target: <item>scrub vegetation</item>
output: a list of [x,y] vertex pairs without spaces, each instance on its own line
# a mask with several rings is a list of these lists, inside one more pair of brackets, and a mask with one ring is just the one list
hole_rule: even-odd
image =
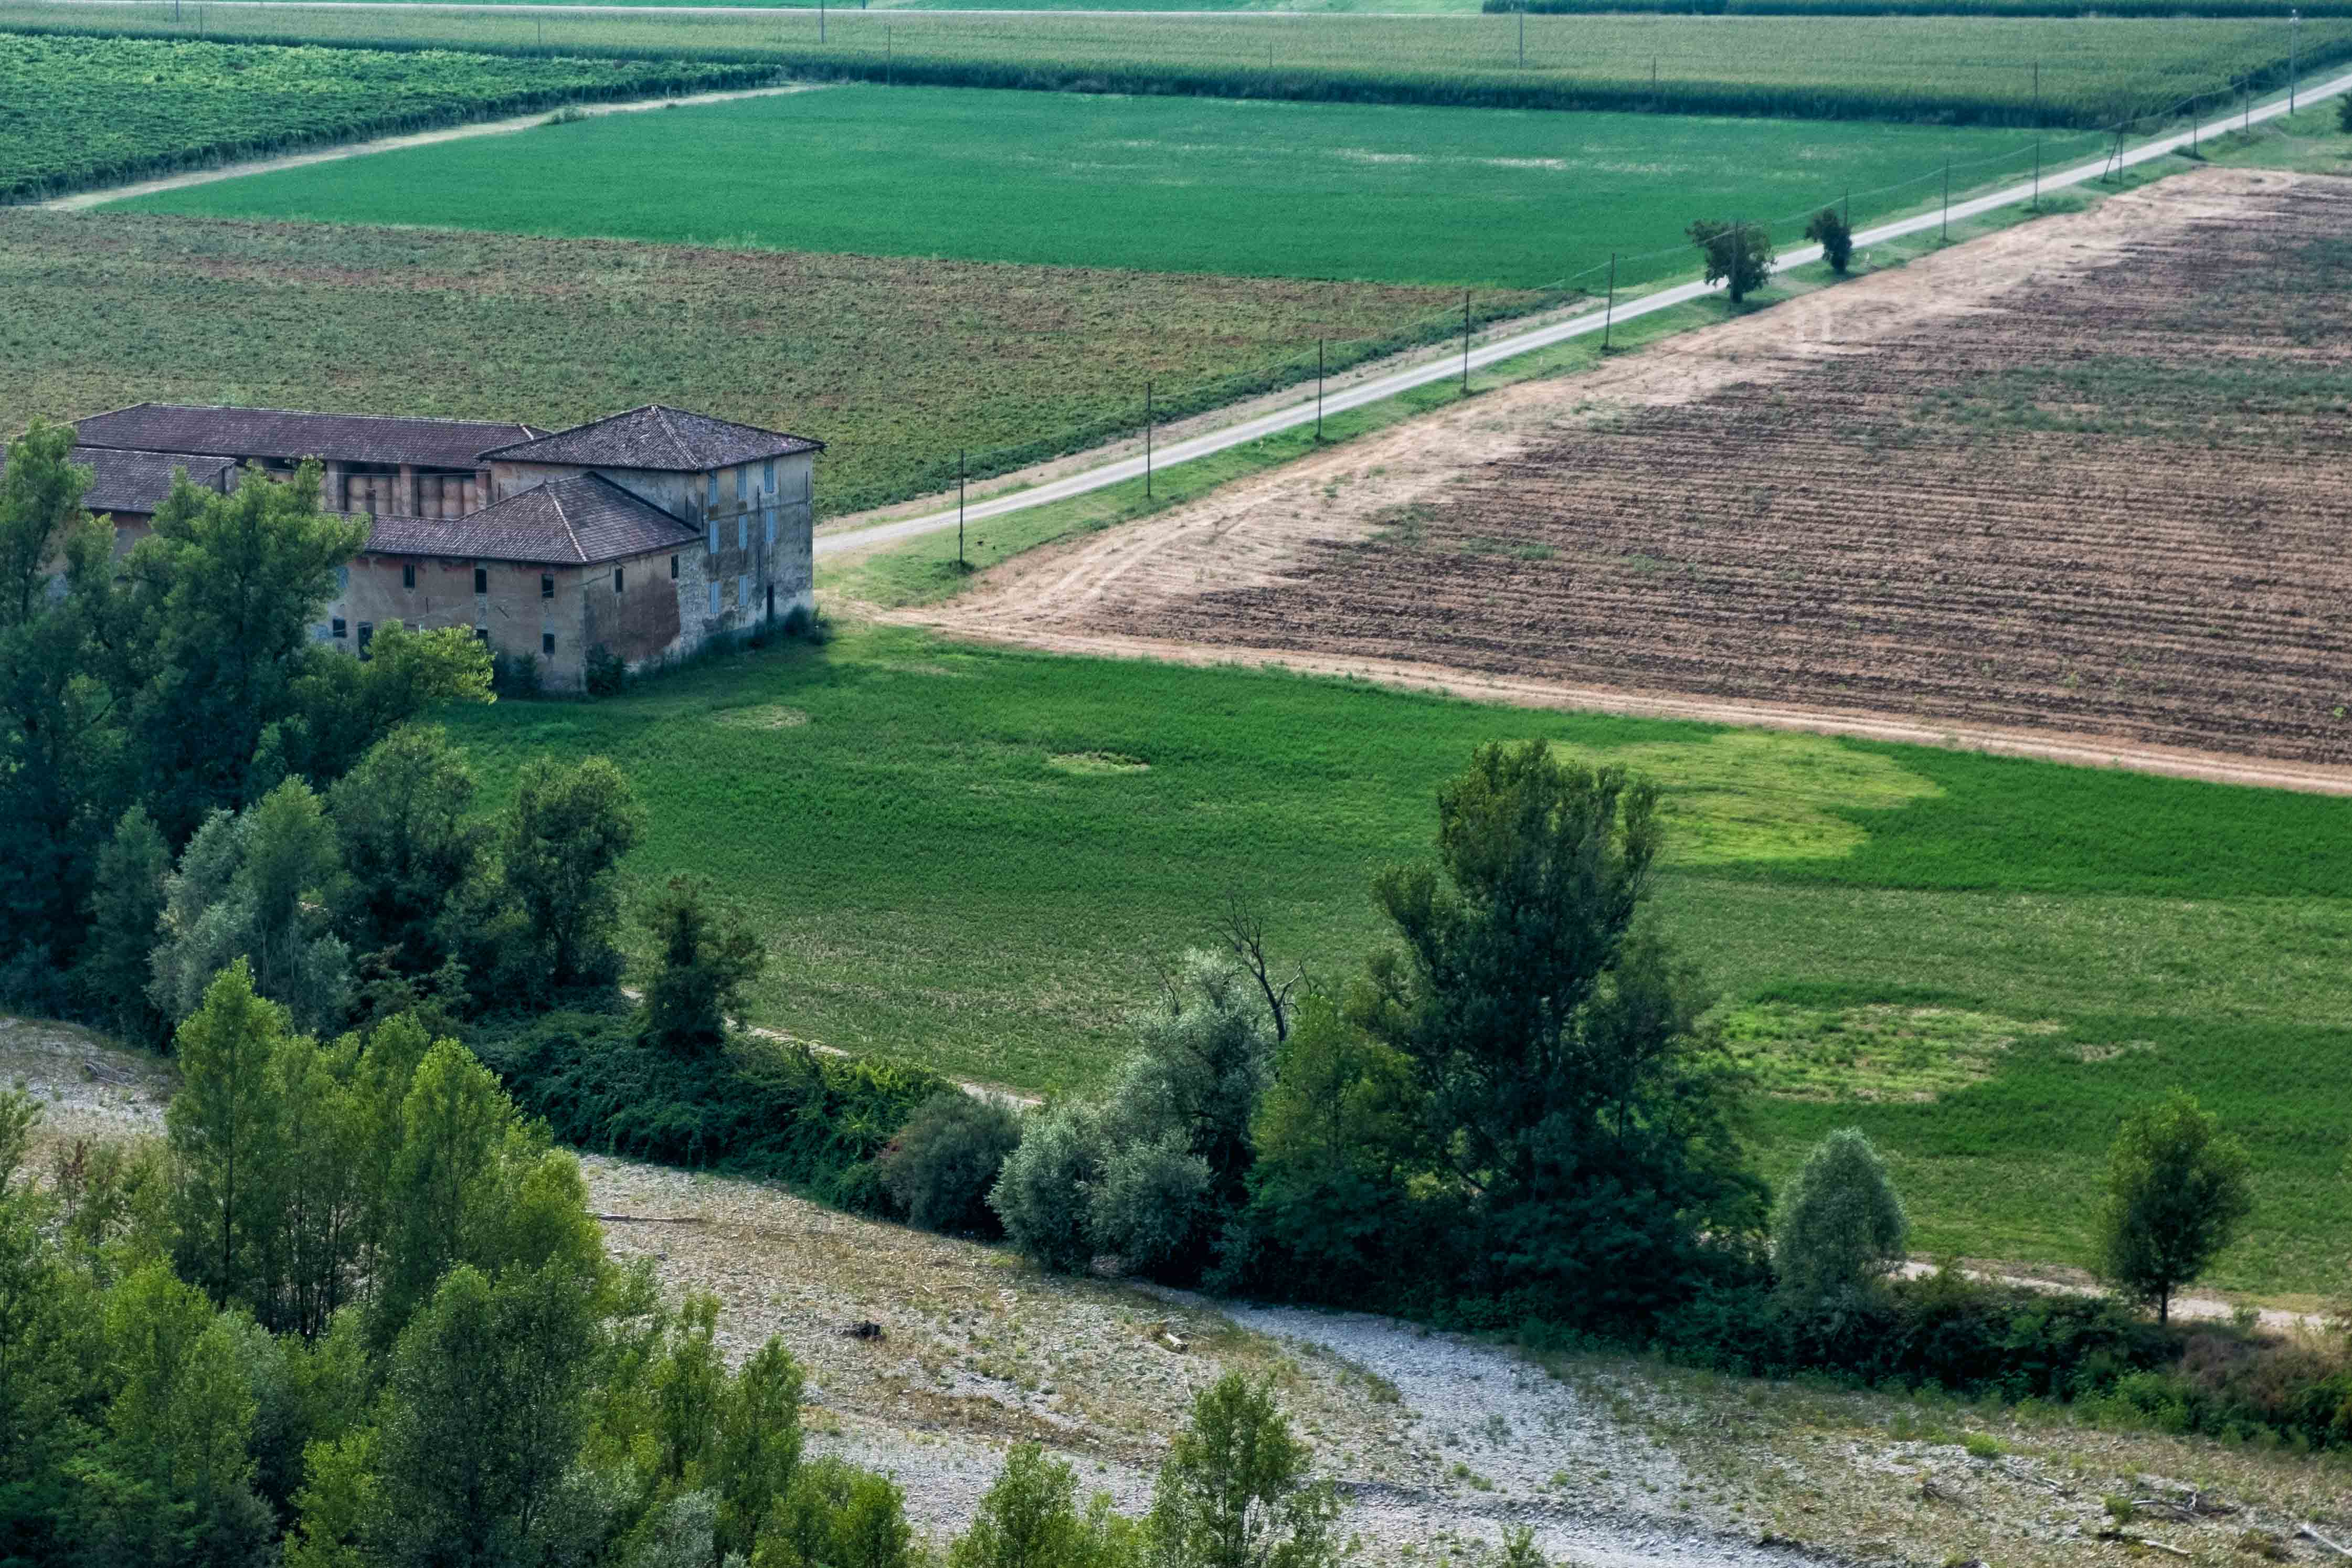
[[122,37],[51,37],[0,32],[0,202],[37,199],[179,169],[599,99],[641,98],[750,85],[775,74],[754,64],[510,57],[436,50],[392,52]]
[[[808,77],[929,85],[1189,95],[2089,128],[2167,110],[2188,97],[2282,83],[2294,47],[2283,19],[2162,17],[1531,16],[1006,16],[978,12],[803,10],[644,16],[283,5],[184,15],[151,5],[0,5],[0,26],[188,36],[203,26],[213,37],[766,63]],[[2315,71],[2352,49],[2352,22],[2305,18],[2300,63]]]

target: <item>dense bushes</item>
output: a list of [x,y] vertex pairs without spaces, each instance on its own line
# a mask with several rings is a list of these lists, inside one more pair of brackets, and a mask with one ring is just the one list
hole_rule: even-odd
[[1002,1234],[1002,1223],[986,1201],[1005,1161],[1020,1142],[1020,1121],[1012,1107],[999,1100],[947,1089],[925,1102],[881,1154],[877,1170],[883,1189],[909,1223],[920,1228],[993,1237]]
[[869,1211],[888,1207],[872,1163],[923,1103],[950,1086],[935,1073],[887,1061],[826,1056],[805,1047],[740,1038],[709,1055],[683,1056],[646,1042],[635,1015],[561,1011],[529,1019],[501,1021],[476,1032],[471,1042],[528,1111],[545,1119],[557,1136],[582,1147],[691,1166],[716,1166],[788,1181],[848,1208]]

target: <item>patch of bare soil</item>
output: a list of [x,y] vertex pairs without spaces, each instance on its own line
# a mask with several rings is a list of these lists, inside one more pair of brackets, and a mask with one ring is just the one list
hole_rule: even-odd
[[[779,1334],[807,1370],[813,1447],[893,1474],[917,1525],[940,1542],[964,1528],[1013,1441],[1039,1440],[1131,1514],[1147,1507],[1155,1470],[1195,1391],[1229,1369],[1273,1379],[1284,1406],[1349,1504],[1344,1521],[1362,1561],[1387,1567],[1472,1561],[1522,1527],[1558,1562],[1592,1568],[1768,1568],[1808,1563],[2084,1564],[2115,1562],[2124,1547],[2102,1539],[2107,1494],[2151,1500],[2130,1531],[2205,1563],[2234,1563],[2253,1531],[2280,1541],[2287,1561],[2320,1562],[2323,1550],[2294,1534],[2304,1520],[2339,1534],[2352,1512],[2352,1471],[2344,1465],[2148,1434],[2100,1432],[2071,1419],[1710,1376],[1612,1355],[1540,1358],[1378,1317],[1227,1304],[1112,1280],[1067,1280],[1034,1272],[1007,1251],[848,1217],[758,1183],[590,1155],[583,1164],[614,1255],[648,1259],[669,1297],[707,1289],[721,1300],[721,1342],[735,1359]],[[59,1131],[92,1137],[154,1137],[173,1083],[168,1065],[65,1026],[0,1018],[0,1070],[45,1100]]]
[[2265,172],[2201,171],[1671,340],[1584,374],[1511,387],[1215,493],[1198,503],[1005,563],[951,605],[901,615],[950,631],[1067,650],[1241,657],[1460,687],[1475,694],[1938,740],[2310,788],[2352,788],[2352,563],[2339,544],[2352,494],[2351,182]]

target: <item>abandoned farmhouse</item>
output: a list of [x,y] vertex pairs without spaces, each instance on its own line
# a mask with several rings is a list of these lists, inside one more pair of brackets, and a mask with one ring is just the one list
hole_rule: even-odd
[[813,606],[813,462],[824,443],[651,404],[557,433],[516,424],[142,404],[78,421],[73,461],[94,472],[85,505],[116,524],[119,549],[145,531],[179,471],[193,484],[227,493],[247,474],[289,475],[306,459],[322,464],[326,507],[372,520],[363,552],[340,574],[336,597],[314,636],[363,656],[376,628],[396,621],[411,628],[468,627],[499,653],[536,658],[542,681],[557,689],[580,687],[593,648],[633,665],[692,651],[712,637]]

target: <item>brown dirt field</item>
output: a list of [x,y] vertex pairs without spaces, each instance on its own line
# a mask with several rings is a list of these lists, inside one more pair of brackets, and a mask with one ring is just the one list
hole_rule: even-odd
[[1437,682],[1512,700],[1577,702],[1969,743],[2309,788],[2347,788],[2352,761],[2352,563],[2339,543],[2352,489],[2352,181],[2268,172],[2200,171],[1664,342],[1587,374],[1517,385],[1223,490],[1199,503],[1004,564],[954,605],[906,615],[948,630],[1052,647],[1280,661]]

